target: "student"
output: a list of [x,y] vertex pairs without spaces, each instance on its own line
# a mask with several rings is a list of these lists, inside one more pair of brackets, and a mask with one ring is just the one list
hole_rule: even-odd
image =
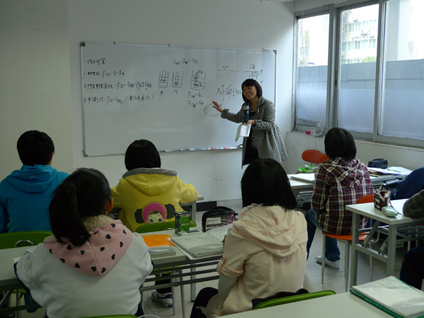
[[[163,169],[161,169],[161,159],[158,151],[153,143],[144,139],[133,141],[127,149],[125,155],[125,164],[127,171],[120,180],[117,186],[112,188],[112,196],[114,200],[114,208],[121,208],[120,217],[122,221],[131,231],[135,231],[139,226],[150,223],[157,223],[174,220],[175,212],[183,211],[179,203],[188,203],[197,200],[198,196],[196,189],[192,185],[183,183],[175,171]],[[152,293],[152,298],[166,307],[172,307],[172,299],[171,288],[164,288]],[[157,285],[165,281],[157,281]]]
[[281,291],[294,292],[303,287],[306,264],[306,243],[307,239],[306,224],[303,214],[294,210],[297,206],[296,199],[292,191],[286,174],[280,163],[270,158],[261,158],[253,161],[247,168],[241,180],[241,186],[243,209],[240,214],[241,219],[235,222],[229,229],[225,240],[223,256],[216,268],[219,274],[218,289],[210,288],[203,288],[197,296],[192,309],[191,318],[227,315],[252,309],[251,299],[267,297]]
[[45,239],[44,243],[39,245],[34,252],[23,257],[15,266],[17,277],[29,290],[34,300],[46,309],[48,317],[81,317],[120,314],[129,314],[142,315],[139,288],[153,268],[147,245],[139,234],[133,233],[118,220],[115,220],[106,215],[114,207],[109,185],[103,174],[97,170],[81,168],[75,171],[57,188],[49,208],[51,225],[54,236]]
[[51,166],[55,148],[52,140],[46,133],[35,130],[24,132],[17,141],[17,148],[19,156],[23,164],[20,170],[16,170],[0,182],[0,233],[6,230],[10,232],[33,231],[51,231],[48,208],[52,197],[52,193],[57,187],[68,175],[66,172],[59,172]]
[[[316,227],[326,232],[340,235],[351,234],[352,228],[352,213],[346,210],[346,205],[355,204],[360,197],[373,193],[373,188],[367,167],[360,160],[355,158],[356,154],[356,148],[354,138],[347,130],[340,128],[332,128],[327,133],[324,141],[325,151],[329,158],[328,160],[320,164],[316,173],[314,188],[311,200],[312,209],[307,212],[306,217],[308,228],[308,241],[307,246],[308,258],[310,249],[315,233]],[[337,240],[332,238],[326,237],[325,264],[336,269],[339,267],[340,252],[337,245]],[[361,218],[360,229],[366,226],[367,218]],[[317,256],[316,261],[322,263],[322,256]]]
[[[422,281],[424,278],[424,247],[417,247],[409,250],[405,255],[400,272],[400,279],[406,283],[416,288],[421,290],[422,286]],[[424,217],[424,189],[419,192],[406,201],[403,208],[403,215],[413,218],[419,218]]]
[[[221,113],[221,117],[230,121],[237,123],[251,124],[251,132],[249,137],[244,137],[243,140],[242,166],[248,164],[257,158],[272,158],[281,163],[288,159],[282,135],[278,127],[275,123],[275,108],[273,103],[262,96],[262,88],[256,80],[252,79],[247,79],[242,83],[241,87],[243,95],[242,95],[244,102],[240,110],[236,113],[230,113],[228,109],[223,109],[217,102],[213,101],[213,107]],[[249,111],[249,120],[244,123],[244,107],[248,107]]]

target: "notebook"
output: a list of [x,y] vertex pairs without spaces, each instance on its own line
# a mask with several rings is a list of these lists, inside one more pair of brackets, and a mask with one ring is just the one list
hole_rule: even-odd
[[197,258],[202,257],[223,254],[223,244],[217,237],[207,232],[203,233],[191,233],[183,236],[173,237],[172,236],[171,240],[174,244],[185,251],[192,256]]
[[291,179],[307,182],[314,183],[315,179],[315,174],[313,173],[298,173],[300,174],[295,174],[291,175]]
[[151,256],[158,256],[175,255],[176,251],[172,248],[173,244],[170,240],[171,236],[166,234],[152,234],[150,235],[143,235],[143,239],[146,244],[149,248],[149,252]]
[[407,318],[424,317],[424,292],[421,291],[401,281],[393,276],[390,276],[385,278],[358,286],[353,286],[350,292],[391,315],[398,318]]

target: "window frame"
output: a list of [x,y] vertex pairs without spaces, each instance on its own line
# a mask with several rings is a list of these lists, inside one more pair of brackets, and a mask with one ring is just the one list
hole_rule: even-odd
[[[340,75],[340,70],[338,69],[340,57],[343,48],[340,44],[341,38],[340,30],[341,18],[341,13],[346,10],[377,4],[379,5],[379,12],[378,23],[374,20],[369,20],[369,31],[376,30],[374,41],[368,41],[368,48],[373,48],[370,43],[375,43],[377,53],[376,62],[375,92],[374,107],[374,117],[372,133],[361,133],[352,131],[352,135],[357,139],[391,145],[396,145],[405,146],[423,149],[423,140],[419,139],[394,137],[390,136],[379,135],[378,132],[380,122],[380,112],[384,103],[384,89],[385,79],[384,50],[386,38],[386,27],[387,23],[386,18],[387,7],[389,0],[349,0],[343,3],[326,5],[318,8],[295,13],[294,25],[294,49],[292,104],[292,131],[304,132],[311,128],[298,125],[296,127],[296,88],[297,82],[298,30],[297,26],[300,19],[308,18],[325,14],[329,14],[328,64],[327,85],[326,116],[326,122],[324,126],[325,131],[337,126],[338,110],[337,99],[338,101],[338,79]],[[347,43],[345,49],[349,50],[349,44]],[[363,49],[360,44],[358,49]]]

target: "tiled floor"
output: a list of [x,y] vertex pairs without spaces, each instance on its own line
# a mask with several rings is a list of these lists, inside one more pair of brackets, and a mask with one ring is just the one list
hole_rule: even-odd
[[[344,265],[345,247],[343,243],[338,244],[341,252],[340,269],[325,268],[325,283],[321,285],[321,265],[316,263],[314,259],[316,255],[321,255],[322,247],[322,235],[320,231],[317,231],[313,244],[311,248],[310,257],[307,262],[304,286],[310,292],[328,289],[334,290],[337,293],[345,292]],[[162,305],[152,301],[151,296],[151,292],[144,292],[143,307],[146,314],[154,314],[162,318],[182,318],[182,311],[180,291],[179,287],[175,289],[174,301],[175,313],[174,317],[172,308],[164,308]],[[369,259],[360,253],[358,267],[358,285],[370,281]],[[374,259],[373,272],[373,280],[385,277],[385,268],[383,263]],[[395,274],[398,276],[406,248],[398,247],[396,254]],[[190,286],[184,286],[185,302],[185,310],[187,318],[190,316],[192,305],[190,298]],[[40,318],[44,317],[45,310],[39,309],[36,313],[30,314],[23,312],[22,317]],[[217,287],[217,281],[210,281],[205,283],[197,283],[196,290],[198,291],[204,287]],[[202,213],[198,212],[196,217],[198,221],[201,220]],[[239,212],[240,208],[228,206]]]

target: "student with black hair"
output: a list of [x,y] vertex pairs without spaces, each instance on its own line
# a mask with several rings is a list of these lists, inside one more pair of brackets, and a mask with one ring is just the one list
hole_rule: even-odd
[[[176,172],[171,170],[161,169],[161,159],[158,151],[153,143],[145,139],[137,140],[130,144],[125,153],[125,164],[127,171],[120,180],[117,186],[111,188],[114,201],[114,208],[121,208],[120,217],[122,221],[131,231],[135,231],[141,225],[152,223],[158,223],[175,220],[175,212],[183,211],[179,203],[188,203],[197,200],[198,194],[194,186],[190,184],[186,184],[178,177]],[[164,288],[152,293],[152,299],[160,303],[166,307],[173,307],[172,299],[171,288]]]
[[[315,233],[317,227],[322,230],[329,233],[343,235],[351,234],[352,228],[352,212],[345,209],[346,205],[355,204],[360,197],[373,193],[373,188],[367,167],[360,160],[355,158],[356,154],[356,147],[354,139],[350,132],[344,129],[335,127],[329,130],[326,135],[324,140],[325,152],[330,159],[320,164],[315,176],[315,182],[311,202],[312,208],[307,212],[306,217],[308,228],[308,237],[307,250],[309,258],[309,252]],[[325,264],[334,268],[339,268],[340,252],[337,245],[337,240],[332,238],[326,237]],[[364,228],[367,222],[367,218],[361,218],[360,228]],[[316,261],[322,263],[322,256],[317,256]]]
[[31,130],[22,134],[18,140],[17,145],[18,154],[23,164],[20,170],[16,170],[0,182],[0,233],[6,231],[10,232],[33,231],[51,231],[48,208],[52,197],[52,193],[57,187],[68,175],[68,173],[58,171],[51,167],[52,160],[55,150],[54,144],[52,140],[46,133],[35,130]]
[[109,184],[103,174],[97,170],[81,168],[72,173],[56,190],[49,207],[51,225],[54,236],[46,238],[43,244],[39,245],[33,253],[26,255],[15,264],[16,276],[28,289],[35,301],[46,309],[48,317],[81,317],[120,314],[142,315],[143,311],[140,305],[140,295],[139,288],[153,268],[147,245],[138,233],[133,233],[118,220],[114,220],[107,215],[113,206]]
[[[236,113],[229,112],[229,109],[224,109],[215,101],[213,101],[214,107],[221,113],[221,117],[233,122],[238,123],[251,124],[251,131],[249,137],[244,137],[243,140],[242,166],[248,164],[257,158],[272,158],[281,163],[288,159],[282,135],[278,127],[275,123],[275,108],[273,103],[262,96],[262,88],[256,80],[252,79],[247,79],[241,84],[242,95],[244,102],[240,110]],[[249,120],[245,123],[244,120],[244,107],[249,108]]]
[[303,214],[295,210],[297,206],[297,202],[292,190],[287,176],[281,164],[271,158],[260,158],[253,161],[244,172],[241,182],[241,187],[243,206],[239,219],[229,229],[225,240],[223,256],[216,268],[219,274],[218,289],[212,288],[204,288],[198,294],[192,308],[191,318],[219,316],[252,310],[252,299],[268,297],[280,291],[295,292],[303,286],[306,264],[306,245],[307,239],[306,224]]

